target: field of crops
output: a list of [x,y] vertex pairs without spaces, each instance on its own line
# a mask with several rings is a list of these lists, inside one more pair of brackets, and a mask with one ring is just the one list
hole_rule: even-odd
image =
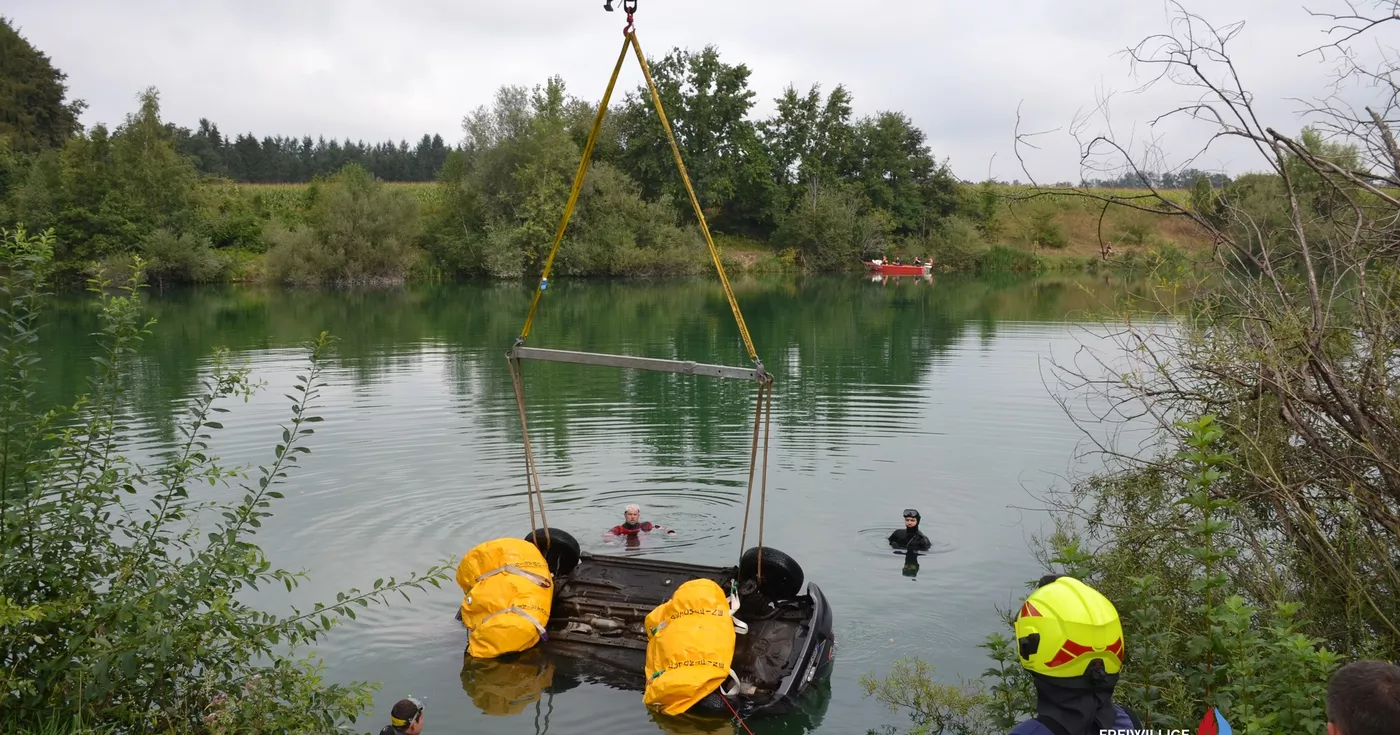
[[[252,184],[242,183],[234,186],[250,195],[260,196],[268,206],[295,206],[311,185],[304,183],[282,183]],[[999,192],[1013,200],[1034,195],[1037,200],[1053,202],[1077,202],[1090,203],[1090,199],[1062,190],[1053,189],[1037,193],[1036,189],[1028,185],[1006,185],[995,186]],[[386,182],[385,187],[411,192],[425,205],[437,202],[438,190],[436,182]],[[1090,188],[1082,191],[1092,195],[1108,197],[1120,197],[1149,196],[1152,192],[1147,189],[1104,189]],[[1189,196],[1189,191],[1182,189],[1158,190],[1165,197],[1175,202],[1184,204]]]
[[[1049,188],[1040,192],[1030,185],[997,185],[996,188],[1004,195],[1010,197],[1028,197],[1035,194],[1037,199],[1043,199],[1051,201],[1067,201],[1071,200],[1090,201],[1079,193],[1057,188]],[[1151,197],[1154,191],[1148,189],[1124,189],[1087,188],[1075,191],[1094,196],[1109,198]],[[1178,204],[1183,204],[1189,199],[1190,191],[1186,189],[1158,189],[1157,194]]]

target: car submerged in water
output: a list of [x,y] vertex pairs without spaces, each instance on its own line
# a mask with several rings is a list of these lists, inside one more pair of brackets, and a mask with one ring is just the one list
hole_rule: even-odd
[[577,541],[568,533],[551,527],[546,540],[542,531],[525,537],[541,549],[554,576],[553,603],[542,648],[553,655],[580,660],[593,677],[623,689],[643,690],[646,683],[645,665],[648,637],[644,622],[649,612],[668,601],[679,586],[691,580],[708,579],[736,595],[739,605],[733,616],[749,626],[747,632],[737,636],[731,667],[738,680],[725,704],[717,690],[686,711],[691,715],[729,715],[731,706],[738,715],[789,713],[800,708],[830,675],[834,658],[833,615],[819,586],[807,581],[797,561],[775,548],[762,547],[762,581],[758,546],[745,551],[736,567],[707,566],[629,556],[598,555],[580,551]]

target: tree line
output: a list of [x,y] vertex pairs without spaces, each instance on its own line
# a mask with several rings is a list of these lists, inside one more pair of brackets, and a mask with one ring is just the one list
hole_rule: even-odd
[[194,130],[167,123],[176,151],[192,160],[201,175],[248,183],[307,183],[318,177],[329,177],[351,163],[359,165],[381,180],[395,182],[425,182],[435,180],[451,148],[439,134],[425,135],[411,148],[406,140],[367,144],[363,141],[327,140],[323,137],[265,136],[260,140],[249,132],[230,137],[221,132],[218,125],[202,118]]
[[[536,272],[556,229],[597,104],[569,94],[559,76],[532,87],[502,87],[491,102],[465,115],[461,143],[449,146],[440,136],[370,145],[312,138],[227,136],[206,119],[192,130],[161,120],[158,91],[142,91],[137,110],[115,127],[78,125],[83,103],[67,101],[63,72],[0,18],[0,43],[24,63],[6,63],[0,107],[0,221],[55,232],[58,272],[76,276],[140,254],[154,279],[203,281],[245,276],[292,282],[398,280],[418,274],[510,277]],[[711,46],[698,51],[675,49],[653,63],[653,74],[706,218],[716,234],[770,245],[777,266],[839,271],[875,255],[938,255],[944,262],[971,265],[995,261],[1026,265],[1035,257],[1002,245],[1012,224],[1031,247],[1065,248],[1067,240],[1048,210],[1009,224],[994,186],[961,183],[928,145],[926,134],[899,110],[857,115],[846,86],[785,88],[770,116],[756,119],[748,65],[728,62]],[[708,261],[661,125],[646,88],[638,86],[609,109],[559,266],[564,273],[582,275],[661,275],[702,272]],[[313,183],[291,208],[271,206],[268,196],[228,186],[228,182],[303,182]],[[386,181],[435,181],[436,194],[423,200],[381,186]]]

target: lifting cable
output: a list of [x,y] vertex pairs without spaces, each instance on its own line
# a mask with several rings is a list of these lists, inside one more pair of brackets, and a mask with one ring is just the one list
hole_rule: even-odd
[[[646,59],[636,35],[634,24],[637,0],[622,0],[627,22],[623,30],[624,42],[594,119],[557,229],[522,329],[514,344],[522,346],[530,334],[541,298],[548,285],[548,279],[568,224],[573,214],[609,104],[629,47],[637,58],[670,148],[749,358],[757,367],[759,389],[755,412],[755,419],[741,547],[745,545],[753,493],[753,482],[758,458],[759,424],[763,423],[763,449],[758,530],[758,576],[761,581],[764,516],[773,377],[765,371],[759,358],[681,155],[680,149]],[[527,491],[532,529],[543,528],[547,550],[550,536],[544,512],[544,499],[529,437],[519,355],[507,353],[522,431],[525,453]],[[536,503],[539,507],[540,525],[535,522]],[[604,7],[611,11],[611,0]]]

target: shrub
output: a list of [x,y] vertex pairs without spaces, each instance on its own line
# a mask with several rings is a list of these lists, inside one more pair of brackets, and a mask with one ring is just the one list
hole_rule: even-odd
[[979,272],[990,273],[1013,271],[1035,271],[1040,269],[1040,261],[1034,254],[1015,248],[1003,245],[997,245],[984,252],[978,259],[977,268]]
[[873,696],[894,711],[906,710],[915,726],[910,732],[914,735],[946,733],[953,735],[992,735],[996,730],[985,713],[993,700],[979,679],[953,686],[933,681],[934,667],[919,659],[901,659],[894,662],[893,670],[885,676],[877,678],[870,674],[863,675],[859,681],[866,696]]
[[197,283],[221,280],[232,268],[233,258],[214,251],[208,239],[187,232],[178,236],[163,228],[155,231],[144,239],[141,250],[146,263],[146,271],[151,281],[161,286],[173,283]]
[[[335,602],[280,615],[256,609],[243,600],[248,589],[298,585],[307,575],[275,568],[252,539],[282,494],[279,488],[307,449],[330,341],[324,333],[310,347],[309,367],[293,387],[291,414],[266,465],[253,473],[221,465],[207,444],[226,400],[247,396],[257,389],[246,366],[231,366],[226,353],[218,353],[200,392],[185,407],[180,443],[151,466],[141,466],[121,454],[128,437],[122,407],[135,353],[152,322],[142,322],[138,287],[95,280],[90,287],[100,302],[101,346],[89,392],[71,405],[40,413],[33,405],[38,317],[53,250],[52,237],[5,231],[0,252],[0,305],[12,326],[0,336],[0,605],[0,730],[11,732],[41,727],[66,713],[113,732],[323,732],[363,711],[373,687],[367,683],[325,684],[313,660],[299,656],[304,647],[371,602],[384,602],[387,594],[439,583],[447,569],[439,566],[401,582],[378,580],[368,589],[338,594]],[[230,501],[224,488],[241,488]]]
[[418,257],[415,242],[418,231],[417,202],[410,194],[387,188],[360,165],[350,164],[332,177],[319,191],[307,215],[305,227],[289,228],[275,221],[268,225],[267,239],[271,246],[267,263],[269,274],[275,279],[291,283],[318,283],[351,284],[378,281],[402,281]]
[[1136,221],[1125,224],[1115,237],[1122,243],[1133,245],[1142,245],[1148,242],[1154,232],[1152,226],[1145,222],[1141,221]]
[[1041,247],[1056,249],[1064,249],[1068,244],[1068,238],[1058,224],[1053,221],[1054,211],[1043,210],[1032,213],[1030,217],[1029,236],[1032,242]]
[[934,264],[938,267],[962,271],[974,270],[977,266],[978,261],[987,248],[982,232],[974,222],[959,215],[952,215],[941,222],[929,238],[929,247]]
[[814,186],[802,198],[795,208],[782,217],[774,236],[774,243],[781,248],[792,248],[798,251],[805,267],[816,270],[843,270],[857,265],[859,258],[874,254],[882,255],[891,244],[890,237],[893,231],[893,222],[889,214],[882,210],[863,211],[862,198],[850,189]]

